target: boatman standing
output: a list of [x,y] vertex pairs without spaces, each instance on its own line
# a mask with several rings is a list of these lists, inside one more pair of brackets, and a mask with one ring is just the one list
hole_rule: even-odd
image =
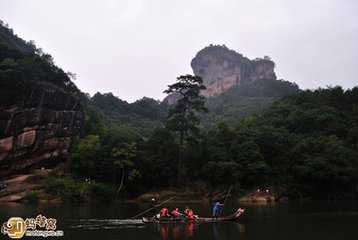
[[213,209],[213,214],[212,219],[213,221],[215,217],[216,219],[217,220],[218,220],[218,216],[220,208],[224,205],[221,203],[219,202],[221,201],[217,201],[214,206]]
[[154,197],[150,200],[149,205],[149,206],[151,210],[152,217],[155,217],[156,213],[156,208],[157,202],[155,198]]

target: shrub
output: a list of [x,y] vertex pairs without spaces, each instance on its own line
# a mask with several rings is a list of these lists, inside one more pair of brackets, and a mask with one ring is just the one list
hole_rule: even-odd
[[44,185],[45,185],[45,192],[54,196],[58,197],[63,200],[67,200],[76,201],[82,200],[81,197],[81,189],[80,184],[75,182],[75,180],[71,177],[66,176],[64,177],[51,177],[46,180]]
[[111,186],[101,183],[93,181],[82,181],[79,179],[75,179],[69,176],[64,176],[62,177],[51,177],[46,180],[44,184],[46,193],[65,201],[83,201],[91,199],[109,200],[114,198],[115,194],[115,190]]

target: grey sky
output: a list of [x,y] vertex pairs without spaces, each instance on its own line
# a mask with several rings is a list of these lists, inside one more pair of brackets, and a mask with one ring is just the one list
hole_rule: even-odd
[[26,40],[35,40],[36,44],[54,57],[56,63],[66,71],[77,73],[76,85],[83,91],[92,94],[96,92],[111,92],[115,95],[130,102],[146,96],[161,100],[164,96],[163,91],[181,74],[192,73],[190,62],[197,52],[210,44],[223,44],[251,59],[268,55],[276,64],[276,73],[279,78],[295,82],[302,88],[316,88],[320,86],[339,85],[348,88],[358,85],[357,73],[358,67],[358,0],[192,0],[75,0],[0,0],[0,19],[9,24],[19,36]]

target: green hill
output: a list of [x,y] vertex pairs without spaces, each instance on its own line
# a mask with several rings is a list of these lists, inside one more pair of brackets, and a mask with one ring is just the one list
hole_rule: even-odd
[[33,44],[27,43],[23,40],[15,35],[12,30],[0,24],[0,86],[3,90],[8,89],[19,89],[17,90],[25,89],[35,84],[43,83],[52,84],[71,94],[78,95],[80,92],[76,86],[72,81],[69,74],[64,72],[60,67],[56,66],[51,55],[44,53],[41,49],[37,49]]
[[230,89],[218,96],[209,98],[206,101],[206,106],[209,110],[209,113],[201,116],[202,125],[206,128],[210,128],[222,121],[230,124],[234,124],[243,119],[243,118],[252,114],[256,114],[261,112],[276,100],[281,97],[296,93],[300,91],[297,85],[287,81],[281,80],[272,80],[264,79],[255,81],[236,87]]
[[97,108],[104,122],[104,124],[110,128],[125,131],[129,131],[136,136],[141,137],[148,137],[156,127],[161,127],[167,113],[167,107],[165,104],[150,98],[145,97],[133,103],[128,103],[122,100],[110,93],[100,94],[102,93],[97,93],[89,99],[89,104],[93,107]]

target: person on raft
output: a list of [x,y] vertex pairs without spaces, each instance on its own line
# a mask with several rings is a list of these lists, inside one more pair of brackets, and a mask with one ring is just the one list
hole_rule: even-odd
[[194,214],[192,209],[189,209],[188,214],[189,220],[194,220]]
[[179,210],[180,209],[176,208],[175,209],[171,211],[171,216],[172,214],[173,219],[178,219],[180,215],[179,214]]
[[173,220],[181,218],[182,219],[186,219],[193,220],[198,217],[196,215],[195,217],[193,210],[187,207],[184,214],[179,211],[179,208],[176,208],[170,212],[168,207],[163,207],[160,213],[160,218],[163,220],[169,220],[173,219]]
[[151,211],[150,211],[153,217],[157,216],[156,215],[156,210],[155,206],[157,205],[157,202],[155,198],[154,197],[150,200],[149,205],[150,209],[151,207]]
[[188,218],[190,209],[188,208],[190,207],[186,207],[184,211],[185,216]]
[[216,220],[218,220],[218,216],[220,208],[223,206],[223,205],[224,204],[219,201],[217,201],[214,206],[213,208],[213,212],[212,219],[213,221],[215,217]]
[[163,209],[162,207],[160,218],[163,219],[169,219],[170,217],[169,212],[169,208],[168,207],[164,207]]

